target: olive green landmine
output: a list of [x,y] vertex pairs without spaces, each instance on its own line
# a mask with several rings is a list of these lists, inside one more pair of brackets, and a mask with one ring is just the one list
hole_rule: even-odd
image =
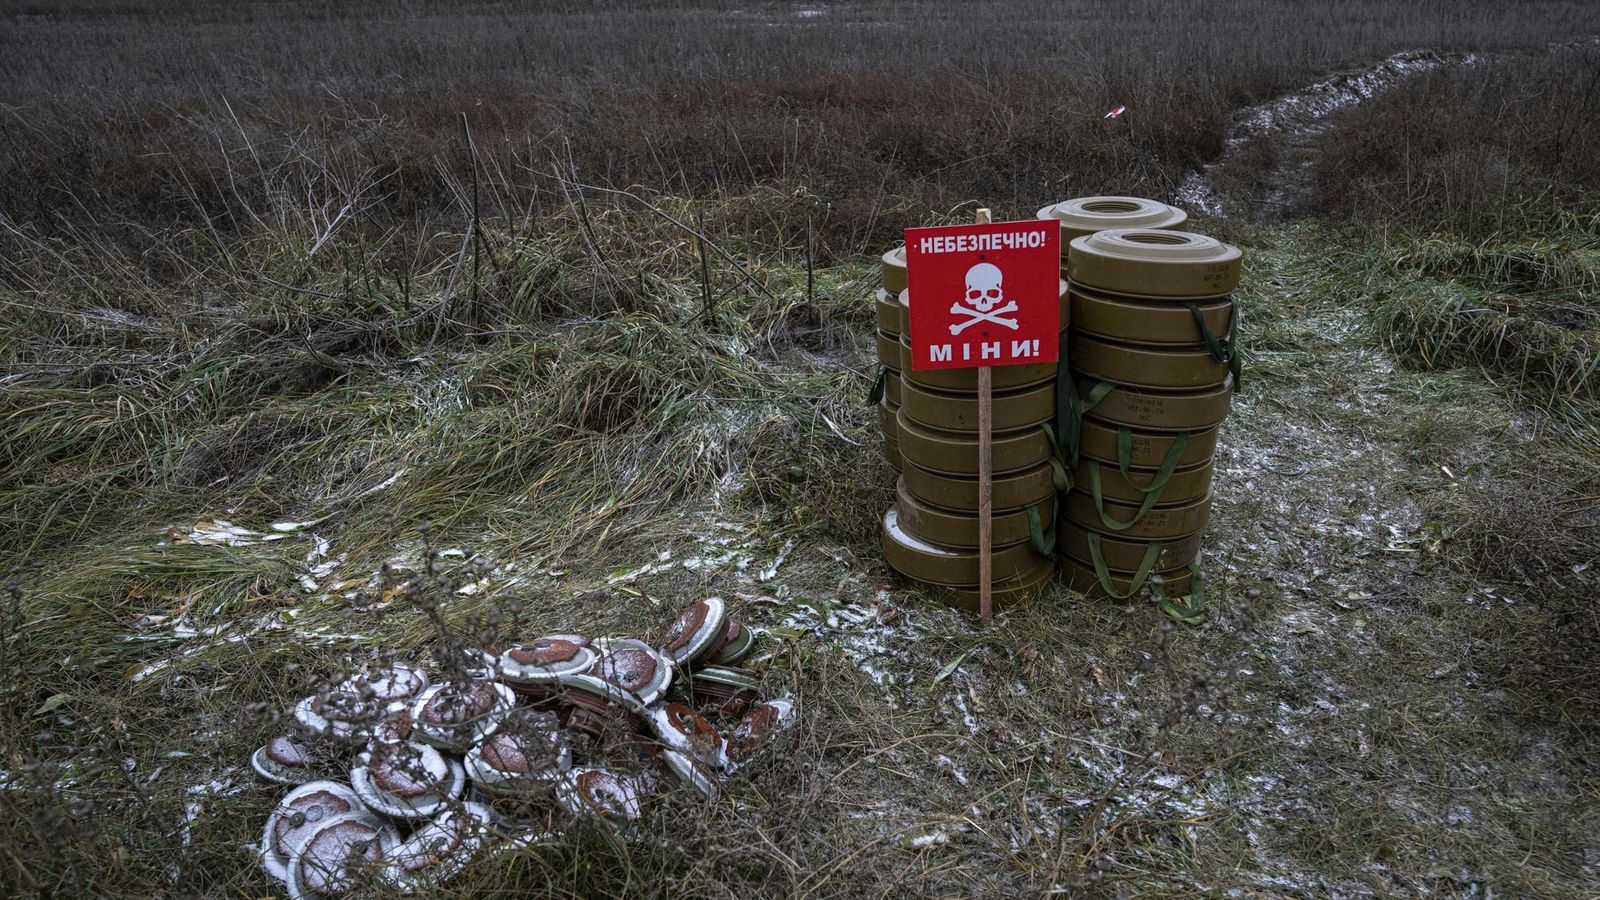
[[[976,550],[945,547],[928,542],[908,532],[899,521],[898,506],[889,506],[882,519],[882,546],[886,562],[897,571],[918,581],[955,587],[976,586],[979,582],[979,555]],[[1028,541],[992,547],[992,583],[1025,575],[1037,568],[1042,558]]]
[[[1095,418],[1098,407],[1082,420],[1079,431],[1080,456],[1120,466],[1124,464],[1131,468],[1155,469],[1163,465],[1176,442],[1181,438],[1185,443],[1174,465],[1184,467],[1200,464],[1213,456],[1217,442],[1218,430],[1217,426],[1194,432],[1147,432],[1101,422]],[[1127,459],[1122,459],[1119,450],[1119,433],[1125,429],[1130,436]]]
[[900,370],[892,368],[886,368],[884,372],[884,396],[890,400],[894,406],[898,407],[903,403],[902,383]]
[[902,466],[898,427],[898,416],[900,408],[897,403],[893,403],[886,392],[878,406],[878,413],[886,460],[898,472]]
[[1187,567],[1161,572],[1150,572],[1140,579],[1137,572],[1127,571],[1107,570],[1105,580],[1109,581],[1114,594],[1108,591],[1094,568],[1071,559],[1064,559],[1060,565],[1063,583],[1092,600],[1112,599],[1116,600],[1129,599],[1148,586],[1153,588],[1159,578],[1159,592],[1163,597],[1174,598],[1190,595],[1194,573]]
[[1105,230],[1072,240],[1068,264],[1068,280],[1092,289],[1131,297],[1188,300],[1225,297],[1239,285],[1242,255],[1238,249],[1207,236],[1185,232],[1144,229]]
[[890,334],[880,330],[875,331],[878,361],[883,367],[896,369],[900,368],[900,342],[898,334]]
[[1149,494],[1156,494],[1156,504],[1173,504],[1187,502],[1203,497],[1208,493],[1213,480],[1214,466],[1210,459],[1199,465],[1186,468],[1175,468],[1157,490],[1147,490],[1158,481],[1159,469],[1129,468],[1126,475],[1117,464],[1086,458],[1080,460],[1072,475],[1073,485],[1092,492],[1096,480],[1102,496],[1109,499],[1141,505]]
[[[935,507],[920,500],[908,490],[903,476],[897,483],[899,520],[901,527],[910,534],[929,543],[952,548],[971,549],[978,547],[978,520],[975,512],[958,512]],[[1034,533],[1028,509],[998,509],[993,511],[991,519],[991,545],[1004,545],[1029,540]],[[1055,499],[1053,494],[1047,496],[1034,506],[1032,520],[1041,528],[1048,528],[1054,517]]]
[[880,332],[898,336],[902,333],[902,323],[898,295],[880,289],[875,292],[875,304],[877,327]]
[[[927,427],[945,431],[976,433],[978,429],[978,401],[976,395],[936,391],[902,378],[902,407],[912,421]],[[1055,415],[1055,387],[1053,381],[1041,385],[996,392],[992,395],[991,432],[1008,431],[1036,426],[1050,420]]]
[[1092,196],[1071,199],[1041,208],[1036,213],[1036,219],[1058,221],[1061,229],[1060,253],[1063,260],[1068,258],[1072,240],[1105,230],[1132,228],[1159,230],[1183,230],[1187,224],[1187,213],[1182,209],[1149,199],[1123,196]]
[[1234,312],[1233,300],[1227,298],[1180,302],[1169,299],[1121,297],[1072,283],[1069,294],[1071,323],[1073,328],[1086,334],[1116,342],[1177,347],[1206,346],[1206,338],[1195,318],[1197,310],[1207,331],[1215,340],[1228,335]]
[[[1038,595],[1052,580],[1056,570],[1054,562],[1041,558],[1037,567],[1016,577],[991,582],[991,608],[997,612],[1017,605]],[[980,592],[975,588],[958,588],[930,585],[930,593],[934,599],[954,608],[976,615],[980,612]]]
[[1231,405],[1233,382],[1231,376],[1222,385],[1195,391],[1163,391],[1105,382],[1074,370],[1074,383],[1079,397],[1088,401],[1101,384],[1113,384],[1088,410],[1094,418],[1119,426],[1152,431],[1202,431],[1218,425],[1226,419]]
[[[1056,549],[1059,554],[1088,566],[1094,565],[1095,552],[1099,553],[1101,563],[1107,568],[1122,572],[1136,572],[1144,566],[1145,556],[1155,547],[1155,557],[1151,562],[1150,571],[1167,572],[1182,568],[1200,558],[1200,545],[1203,535],[1198,531],[1193,534],[1162,540],[1130,540],[1120,535],[1112,535],[1080,528],[1061,528],[1056,536]],[[1097,551],[1090,549],[1090,535],[1094,535]]]
[[1213,498],[1211,494],[1185,503],[1153,506],[1140,514],[1141,505],[1103,499],[1097,504],[1094,497],[1080,486],[1062,495],[1062,518],[1069,526],[1097,532],[1113,532],[1124,540],[1167,540],[1189,536],[1204,529],[1208,521]]
[[884,253],[881,259],[881,288],[892,295],[897,296],[907,288],[906,254],[904,244]]
[[[946,474],[975,477],[978,472],[978,440],[976,434],[932,429],[912,421],[902,409],[898,416],[898,437],[900,452],[905,459],[925,470]],[[993,433],[991,449],[992,472],[1002,474],[1028,469],[1048,461],[1053,453],[1049,438],[1040,427]]]
[[1174,390],[1191,390],[1220,386],[1228,380],[1230,373],[1228,364],[1217,360],[1203,345],[1195,349],[1161,349],[1099,340],[1074,330],[1068,340],[1068,354],[1073,368],[1099,380],[1143,388]]
[[[930,471],[906,462],[901,471],[907,489],[921,502],[953,512],[976,512],[978,505],[978,481],[976,477],[948,475]],[[1051,465],[1044,464],[1028,469],[996,475],[992,478],[992,509],[1007,510],[1034,506],[1055,495],[1056,488]]]

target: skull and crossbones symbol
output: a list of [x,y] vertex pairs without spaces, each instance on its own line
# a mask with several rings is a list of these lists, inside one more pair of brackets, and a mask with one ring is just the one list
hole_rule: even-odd
[[984,262],[971,267],[965,275],[966,289],[964,299],[967,306],[959,302],[953,304],[950,309],[951,314],[968,316],[966,320],[949,326],[950,335],[958,335],[971,326],[981,321],[990,322],[1016,331],[1019,327],[1016,317],[1005,317],[1005,313],[1014,313],[1019,309],[1015,301],[1006,301],[1002,289],[1003,274],[997,266]]

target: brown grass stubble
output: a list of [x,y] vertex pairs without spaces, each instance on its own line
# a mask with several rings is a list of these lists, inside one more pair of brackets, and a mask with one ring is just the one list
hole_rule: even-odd
[[937,75],[911,80],[887,74],[816,75],[778,83],[680,82],[645,88],[601,88],[558,99],[517,93],[404,95],[354,105],[290,99],[252,108],[218,101],[88,112],[68,108],[0,111],[10,141],[0,159],[0,208],[11,221],[46,234],[101,240],[136,253],[151,246],[151,234],[182,224],[234,235],[264,230],[251,212],[267,206],[287,168],[311,169],[324,188],[378,181],[347,228],[422,234],[445,223],[460,228],[467,163],[458,110],[466,109],[480,157],[484,217],[512,222],[541,218],[565,206],[552,171],[586,182],[703,198],[770,189],[803,201],[747,213],[775,228],[780,246],[800,243],[810,220],[821,265],[850,259],[894,240],[904,225],[935,217],[977,196],[1021,218],[1051,198],[1097,192],[1165,196],[1187,171],[1219,151],[1227,98],[1210,86],[1182,82],[1144,85],[1131,117],[1103,121],[1091,88],[1068,89],[1044,75]]
[[[0,210],[9,220],[45,232],[107,240],[142,252],[155,232],[179,223],[221,233],[260,230],[252,216],[283,159],[382,181],[357,223],[381,235],[397,224],[416,234],[459,219],[466,162],[457,114],[467,111],[491,184],[485,215],[512,219],[561,207],[547,176],[554,163],[586,180],[700,197],[762,185],[809,198],[777,223],[791,237],[813,222],[825,262],[891,242],[900,228],[977,197],[1008,215],[1025,216],[1050,199],[1092,192],[1166,196],[1188,170],[1217,155],[1228,112],[1335,68],[1411,47],[1527,46],[1569,36],[1585,27],[1581,4],[1475,5],[1469,17],[1456,4],[1424,3],[1397,11],[1375,0],[1324,7],[1261,1],[1220,14],[1208,3],[834,3],[804,18],[790,4],[408,4],[402,11],[380,4],[201,4],[186,0],[88,6],[29,3],[0,22],[0,79],[11,101],[0,113]],[[1116,102],[1130,109],[1119,121],[1100,118]]]
[[1450,66],[1422,76],[1338,115],[1314,165],[1313,203],[1318,210],[1336,217],[1479,237],[1529,227],[1518,216],[1528,204],[1568,204],[1600,189],[1600,41],[1552,53],[1493,59],[1469,66]]

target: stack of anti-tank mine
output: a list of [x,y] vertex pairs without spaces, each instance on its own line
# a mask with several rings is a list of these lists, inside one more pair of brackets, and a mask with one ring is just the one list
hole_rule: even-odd
[[[880,358],[885,370],[882,415],[886,448],[899,474],[896,503],[887,510],[882,523],[884,553],[890,565],[909,578],[936,587],[956,605],[975,610],[978,604],[978,410],[976,369],[912,370],[904,247],[883,256],[883,289],[878,293]],[[1056,364],[1004,366],[993,370],[992,590],[995,606],[1002,606],[1047,582],[1056,569],[1049,537],[1057,503],[1049,428],[1056,412]],[[895,326],[885,331],[887,296],[894,296]],[[1061,282],[1062,321],[1066,321],[1066,282]],[[895,334],[894,355],[886,353],[885,336]]]
[[[1233,345],[1238,313],[1231,295],[1240,278],[1239,250],[1203,235],[1181,231],[1183,212],[1130,198],[1092,198],[1077,205],[1087,212],[1104,211],[1126,202],[1128,218],[1141,216],[1132,206],[1150,204],[1141,214],[1152,221],[1079,234],[1066,247],[1072,321],[1062,355],[1071,362],[1064,388],[1067,403],[1058,430],[1069,486],[1060,499],[1058,550],[1066,583],[1092,597],[1131,598],[1150,588],[1165,597],[1199,596],[1198,557],[1212,502],[1213,453],[1237,377],[1239,358]],[[1199,598],[1178,609],[1199,607]]]
[[[1238,281],[1240,253],[1216,240],[1187,232],[1185,212],[1160,202],[1131,197],[1087,197],[1044,207],[1037,218],[1059,221],[1062,234],[1061,364],[994,368],[994,600],[1001,607],[1048,581],[1059,559],[1066,583],[1092,597],[1129,598],[1151,588],[1170,598],[1198,592],[1196,561],[1210,506],[1211,461],[1219,426],[1227,413],[1239,360],[1232,341],[1237,319],[1231,293]],[[977,413],[975,369],[913,371],[910,363],[909,304],[903,246],[882,257],[882,288],[876,293],[878,354],[883,377],[879,411],[888,462],[899,472],[896,503],[883,516],[885,560],[906,577],[936,587],[955,604],[972,609],[977,602]]]
[[886,458],[892,468],[899,472],[902,464],[898,440],[897,417],[902,400],[900,342],[909,339],[909,329],[903,326],[899,299],[907,286],[905,249],[901,246],[883,255],[881,286],[875,295],[877,329],[875,333],[880,370],[878,386],[875,393]]

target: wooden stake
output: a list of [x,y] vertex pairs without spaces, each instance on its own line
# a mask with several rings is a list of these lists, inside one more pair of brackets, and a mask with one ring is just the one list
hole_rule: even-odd
[[[979,432],[978,461],[979,593],[980,622],[987,627],[992,617],[992,374],[988,364],[978,367],[978,424]],[[985,207],[976,211],[976,224],[983,225],[992,223],[991,211]]]

